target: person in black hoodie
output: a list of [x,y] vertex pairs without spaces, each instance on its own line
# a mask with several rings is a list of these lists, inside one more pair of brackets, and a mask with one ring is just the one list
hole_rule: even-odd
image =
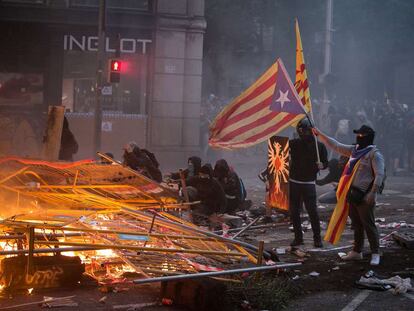
[[242,183],[239,177],[229,166],[225,159],[221,159],[216,162],[214,169],[214,177],[218,180],[224,191],[227,201],[227,213],[233,213],[240,208],[241,203],[244,201],[245,197],[243,193],[243,188]]
[[65,115],[63,122],[63,125],[61,139],[61,144],[59,154],[59,160],[69,161],[73,161],[73,155],[77,153],[78,151],[78,144],[74,136],[69,127],[69,124],[67,119]]
[[193,214],[197,214],[205,216],[210,216],[215,213],[224,213],[226,210],[226,199],[225,194],[223,190],[218,181],[214,179],[213,175],[213,171],[211,165],[206,164],[201,167],[199,172],[197,176],[190,177],[187,181],[187,189],[190,197],[190,201],[201,201],[201,203],[194,207]]
[[[197,176],[200,170],[202,161],[200,157],[194,156],[188,158],[187,167],[187,168],[183,170],[183,174],[185,179],[187,179],[194,176]],[[171,175],[170,176],[172,180],[179,180],[180,178],[180,172],[171,173]]]
[[123,160],[123,164],[129,167],[134,170],[138,171],[141,174],[157,182],[162,182],[162,176],[161,172],[156,165],[153,160],[149,157],[147,153],[140,149],[135,142],[129,142],[124,148]]
[[300,137],[289,141],[290,147],[290,166],[289,193],[290,217],[293,224],[295,237],[290,246],[297,246],[303,244],[303,235],[301,225],[300,213],[303,202],[308,213],[313,231],[314,247],[322,247],[322,242],[321,238],[319,216],[317,211],[316,198],[316,188],[315,183],[318,171],[324,169],[328,166],[327,151],[326,146],[319,142],[317,145],[320,157],[320,162],[318,162],[315,144],[316,142],[312,132],[312,126],[309,120],[305,118],[298,123],[296,129]]

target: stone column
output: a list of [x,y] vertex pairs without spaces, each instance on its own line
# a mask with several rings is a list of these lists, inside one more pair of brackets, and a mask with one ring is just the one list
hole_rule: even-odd
[[187,156],[199,153],[199,132],[202,74],[203,38],[206,25],[204,18],[204,0],[159,0],[157,10],[157,24],[155,32],[154,71],[152,93],[152,98],[149,104],[148,146],[159,158],[164,167],[168,167],[180,165],[185,165]]

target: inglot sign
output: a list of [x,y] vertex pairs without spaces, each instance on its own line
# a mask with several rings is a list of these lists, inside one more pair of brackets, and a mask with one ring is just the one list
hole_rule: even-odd
[[[64,50],[91,51],[93,52],[98,50],[98,36],[84,36],[64,35]],[[146,54],[148,45],[153,41],[149,39],[120,38],[119,43],[121,53],[135,53]],[[118,43],[118,39],[106,37],[105,40],[105,51],[111,53],[116,52],[116,47]]]

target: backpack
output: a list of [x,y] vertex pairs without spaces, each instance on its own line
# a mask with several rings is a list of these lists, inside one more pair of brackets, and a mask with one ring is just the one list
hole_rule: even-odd
[[241,202],[245,201],[246,197],[247,197],[247,193],[243,182],[241,178],[239,176],[240,192],[240,200]]

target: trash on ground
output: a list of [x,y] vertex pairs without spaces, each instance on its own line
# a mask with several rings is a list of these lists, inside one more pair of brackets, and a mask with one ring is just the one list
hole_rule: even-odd
[[[411,284],[411,280],[410,278],[406,278],[404,279],[397,275],[387,279],[382,279],[373,276],[368,278],[364,277],[361,277],[359,281],[358,280],[357,285],[365,286],[374,285],[379,285],[383,286],[384,290],[389,289],[393,287],[392,293],[397,295],[403,293],[405,293],[413,288]],[[376,288],[379,290],[381,290],[381,288]],[[375,289],[373,286],[372,289]]]
[[393,238],[399,245],[404,247],[408,249],[414,249],[414,232],[394,232],[392,235]]
[[73,296],[72,298],[68,298],[60,299],[57,300],[52,297],[44,296],[44,301],[41,305],[42,308],[49,308],[68,307],[79,307],[78,303],[72,300]]
[[311,273],[310,271],[309,276],[316,277],[317,277],[321,274],[315,271],[312,272]]
[[278,255],[282,254],[286,254],[286,249],[284,248],[276,248],[276,252]]
[[346,253],[342,252],[338,252],[338,256],[342,259],[343,257],[347,255]]
[[133,304],[119,305],[115,305],[113,306],[113,310],[120,310],[127,309],[127,311],[130,310],[140,310],[138,309],[149,307],[158,305],[158,302],[152,302],[148,303],[141,303]]

